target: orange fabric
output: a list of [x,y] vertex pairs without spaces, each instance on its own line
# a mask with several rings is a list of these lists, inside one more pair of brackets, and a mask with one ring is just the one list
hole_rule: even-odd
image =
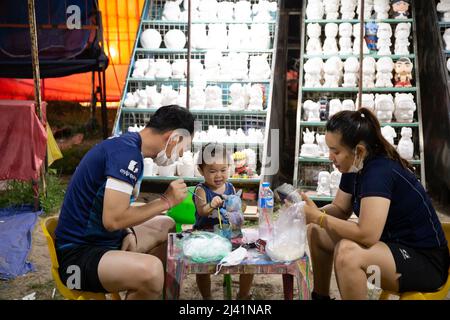
[[[100,9],[102,13],[103,27],[104,30],[103,34],[105,45],[105,51],[110,59],[110,64],[106,71],[106,85],[107,101],[119,101],[121,97],[121,91],[123,90],[130,60],[139,25],[140,17],[145,0],[99,0]],[[50,78],[44,80],[44,85],[42,89],[42,99],[47,101],[54,100],[77,101],[82,102],[91,100],[91,73],[83,73],[60,78]],[[0,99],[17,99],[21,100],[34,99],[34,95],[33,80],[0,78]]]

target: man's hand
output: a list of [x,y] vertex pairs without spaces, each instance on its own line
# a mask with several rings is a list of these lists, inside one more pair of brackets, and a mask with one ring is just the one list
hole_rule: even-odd
[[217,196],[213,198],[211,202],[211,207],[215,209],[219,208],[221,207],[223,203],[223,199],[219,196]]
[[187,186],[184,181],[183,179],[179,179],[172,181],[164,194],[165,197],[169,200],[172,207],[180,203],[186,198],[187,194]]

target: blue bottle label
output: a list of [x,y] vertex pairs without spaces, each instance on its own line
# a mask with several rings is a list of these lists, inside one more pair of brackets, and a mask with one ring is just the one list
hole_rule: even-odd
[[260,207],[262,208],[269,209],[273,208],[273,197],[269,197],[271,198],[261,198],[260,201]]

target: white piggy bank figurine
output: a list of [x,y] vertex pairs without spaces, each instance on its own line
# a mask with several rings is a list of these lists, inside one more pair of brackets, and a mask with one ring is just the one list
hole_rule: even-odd
[[390,123],[392,119],[393,112],[395,108],[392,94],[376,94],[375,99],[375,114],[379,121],[382,122]]
[[397,149],[401,157],[407,160],[412,160],[414,155],[414,145],[412,141],[412,128],[408,127],[403,127],[401,130],[401,137],[398,144]]
[[414,113],[416,109],[416,103],[414,102],[414,98],[413,94],[409,93],[396,93],[395,98],[395,108],[394,115],[397,122],[406,123],[411,123],[414,117]]

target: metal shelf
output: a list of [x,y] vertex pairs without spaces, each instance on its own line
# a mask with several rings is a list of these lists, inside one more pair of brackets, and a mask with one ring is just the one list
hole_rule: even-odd
[[[306,157],[301,157],[301,155],[298,159],[299,162],[302,163],[331,163],[333,162],[329,159],[324,157],[310,157],[312,158]],[[409,160],[407,161],[413,165],[420,165],[422,161],[418,160]]]
[[[187,54],[187,48],[179,49],[172,49],[164,48],[152,49],[136,48],[135,52],[137,53],[141,53],[164,54],[174,54],[183,53]],[[235,52],[258,53],[273,53],[273,49],[258,50],[246,49],[233,50],[227,49],[219,49],[219,51],[224,52]],[[190,54],[206,54],[209,50],[210,49],[192,49]]]
[[[396,92],[416,92],[418,88],[414,87],[401,87],[399,88],[394,87],[390,88],[364,88],[361,90],[365,93],[378,92],[378,93],[383,92],[383,93]],[[302,90],[304,92],[347,92],[358,93],[358,88],[345,88],[341,87],[335,88],[307,88],[303,87]]]
[[[267,115],[267,111],[263,110],[264,111],[258,111],[246,110],[234,111],[225,109],[221,110],[222,109],[218,109],[192,110],[191,108],[190,112],[195,115],[196,114],[209,115],[207,114],[229,115],[258,115],[263,116]],[[150,114],[154,113],[158,110],[156,109],[149,109],[127,108],[122,108],[122,113],[133,113]]]
[[[250,25],[256,23],[261,24],[259,23],[264,24],[275,25],[276,21],[255,22],[251,20],[246,21],[224,20],[196,20],[191,22],[193,23],[191,24],[215,24],[219,23],[228,24],[248,24]],[[141,23],[153,25],[167,24],[177,26],[186,26],[187,22],[180,21],[158,20],[154,20],[144,19]]]
[[[406,123],[393,122],[389,123],[381,123],[381,126],[402,127],[419,127],[419,123],[418,122]],[[300,124],[301,126],[310,127],[325,127],[327,122],[326,121],[316,122],[301,121]]]
[[[318,20],[314,19],[307,19],[306,18],[305,23],[317,23],[321,24],[332,23],[351,23],[353,24],[360,23],[360,19],[350,19],[346,20],[338,19],[329,20],[323,19]],[[380,20],[372,19],[368,19],[364,21],[367,23],[369,22],[384,23],[396,24],[404,22],[408,22],[412,23],[414,19],[378,19]]]
[[[173,78],[167,79],[162,79],[140,78],[134,78],[132,77],[127,79],[128,82],[153,83],[165,83],[169,84],[173,83],[182,84],[186,84],[188,80],[184,79],[177,79]],[[249,79],[247,80],[206,80],[206,84],[209,85],[217,84],[218,82],[226,84],[241,83],[250,83],[265,84],[269,84],[271,80],[255,80]],[[192,79],[190,83],[194,82]]]
[[[204,177],[190,177],[168,176],[144,176],[143,179],[144,181],[148,181],[164,183],[170,183],[170,182],[178,179],[182,179],[186,182],[193,183],[199,183],[204,181]],[[230,178],[229,177],[228,182],[235,184],[259,184],[261,180],[259,179],[261,178],[250,178],[246,179],[240,178]]]
[[[317,58],[328,59],[332,57],[338,57],[342,59],[346,59],[350,57],[354,57],[359,58],[359,55],[351,54],[320,54],[322,55],[317,54],[309,55],[311,54],[307,54],[303,55],[304,60],[305,59]],[[368,54],[364,54],[364,57],[372,57],[376,59],[382,58],[385,57],[389,57],[394,60],[407,57],[408,58],[413,59],[417,58],[415,54],[403,55],[379,55],[375,53],[370,53]]]

